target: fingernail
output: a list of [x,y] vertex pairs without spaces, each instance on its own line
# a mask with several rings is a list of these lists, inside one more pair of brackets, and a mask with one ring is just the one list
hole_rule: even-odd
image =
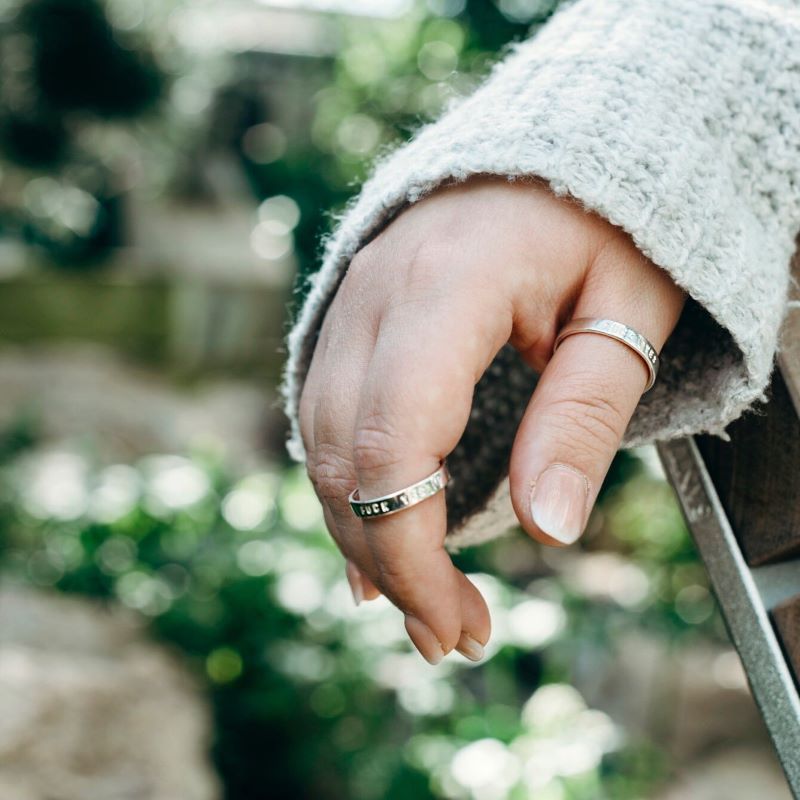
[[435,665],[441,662],[445,654],[444,649],[438,639],[428,626],[417,618],[410,615],[405,615],[405,622],[406,629],[414,644],[422,655],[430,664]]
[[534,484],[531,496],[531,514],[534,521],[541,530],[553,538],[565,544],[571,544],[577,540],[583,531],[587,499],[589,491],[589,482],[585,475],[573,467],[563,464],[552,464],[543,471]]
[[359,606],[364,599],[364,594],[363,585],[360,574],[355,567],[351,568],[349,564],[346,572],[346,576],[351,589],[356,606]]
[[484,647],[468,633],[463,632],[456,646],[456,650],[469,659],[473,661],[480,661],[484,655]]
[[356,606],[359,606],[364,599],[364,595],[362,583],[360,578],[356,578],[351,584],[351,588]]

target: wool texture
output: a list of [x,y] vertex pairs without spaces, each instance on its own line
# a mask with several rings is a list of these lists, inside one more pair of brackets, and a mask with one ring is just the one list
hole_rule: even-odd
[[[286,413],[291,421],[290,456],[306,460],[298,424],[298,403],[322,320],[353,255],[405,208],[443,184],[481,174],[542,177],[557,196],[568,196],[628,232],[639,249],[689,294],[685,310],[662,352],[656,385],[642,397],[620,445],[625,448],[703,432],[729,439],[725,427],[766,399],[788,299],[790,263],[800,225],[800,3],[757,0],[579,0],[559,10],[531,39],[515,44],[480,87],[379,162],[327,242],[323,260],[288,338],[288,358],[282,388]],[[455,483],[447,489],[448,523],[446,546],[451,552],[502,534],[515,523],[508,492],[507,465],[516,427],[537,377],[507,345],[476,387],[473,410],[464,437],[448,461]]]

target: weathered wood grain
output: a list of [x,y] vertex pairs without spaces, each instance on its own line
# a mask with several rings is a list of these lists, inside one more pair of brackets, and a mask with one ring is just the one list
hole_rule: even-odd
[[696,437],[698,446],[748,564],[755,566],[783,559],[800,553],[800,419],[796,413],[781,371],[775,369],[766,414],[746,414],[727,427],[732,441],[726,442],[716,436],[703,435]]
[[[752,566],[778,561],[800,553],[800,308],[790,308],[781,333],[781,346],[770,389],[770,402],[757,413],[746,413],[727,428],[732,440],[728,444],[717,437],[703,435],[696,437],[698,446],[747,561]],[[796,255],[793,267],[794,279],[800,284],[800,259]],[[793,299],[800,300],[800,292],[796,284],[793,288]]]
[[800,417],[800,249],[798,249],[793,262],[792,271],[794,282],[790,292],[790,308],[787,314],[781,334],[781,345],[778,355],[778,364],[782,373],[797,413]]

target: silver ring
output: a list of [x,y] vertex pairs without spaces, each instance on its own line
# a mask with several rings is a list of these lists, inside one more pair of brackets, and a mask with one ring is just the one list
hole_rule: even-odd
[[573,319],[562,328],[555,341],[553,349],[553,354],[561,341],[568,336],[577,333],[598,333],[617,340],[628,346],[644,360],[649,373],[649,381],[643,393],[648,391],[655,384],[660,362],[660,357],[649,341],[642,334],[622,323],[611,319],[582,317]]
[[368,500],[362,501],[357,499],[358,489],[353,490],[348,497],[348,501],[355,515],[361,518],[373,518],[391,515],[415,505],[436,494],[446,486],[450,480],[450,476],[446,466],[443,462],[440,467],[432,474],[418,482],[396,492]]

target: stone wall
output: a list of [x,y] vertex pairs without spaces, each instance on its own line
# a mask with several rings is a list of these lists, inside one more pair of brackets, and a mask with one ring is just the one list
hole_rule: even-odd
[[0,590],[0,798],[7,800],[217,800],[222,794],[209,760],[211,725],[209,710],[198,688],[170,652],[148,641],[135,617],[116,609],[109,610],[85,600],[13,588]]

